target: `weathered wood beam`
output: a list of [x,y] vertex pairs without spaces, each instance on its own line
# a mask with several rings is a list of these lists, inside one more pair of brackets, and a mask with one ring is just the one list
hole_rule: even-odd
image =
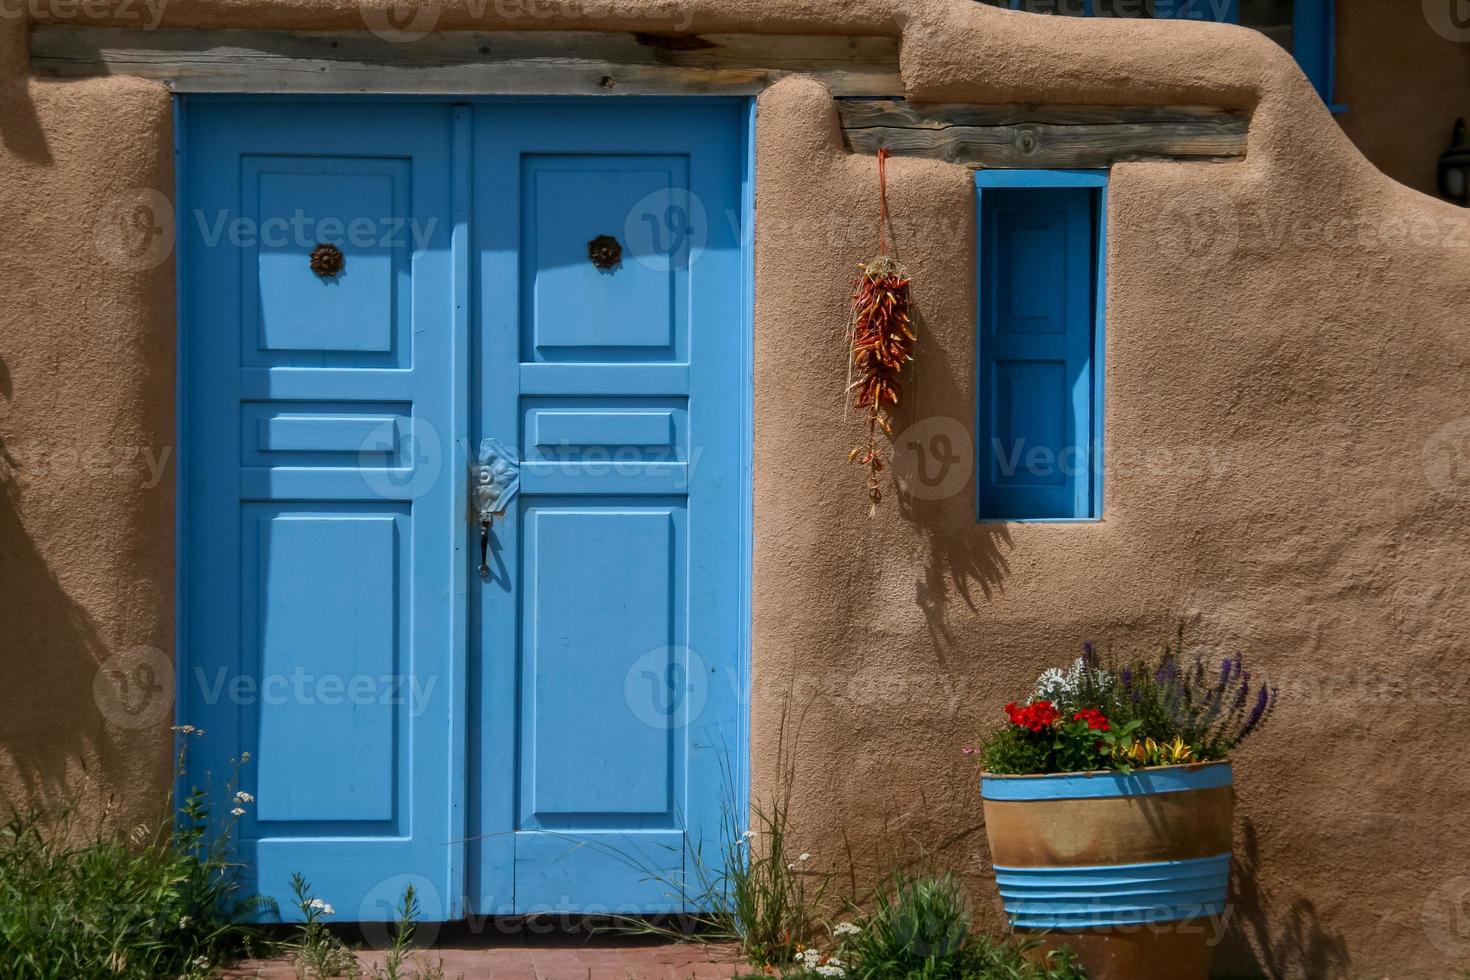
[[789,74],[818,77],[839,97],[901,94],[897,38],[742,34],[676,35],[579,31],[435,32],[407,42],[367,31],[314,32],[84,27],[47,25],[31,35],[31,67],[36,74],[69,78],[127,74],[164,82],[177,92],[345,93],[557,95],[618,94],[750,94]]
[[874,153],[885,146],[891,155],[925,157],[977,168],[1103,168],[1120,161],[1149,159],[1228,160],[1245,156],[1248,120],[1243,114],[1215,107],[1195,106],[1147,107],[926,104],[884,99],[839,101],[838,108],[847,145],[855,152]]

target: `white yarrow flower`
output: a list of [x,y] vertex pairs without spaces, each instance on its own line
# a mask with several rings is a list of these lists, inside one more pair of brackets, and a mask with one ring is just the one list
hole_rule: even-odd
[[234,801],[238,804],[246,804],[254,802],[254,798],[250,793],[243,791],[239,791],[235,794]]
[[837,978],[841,978],[845,976],[845,970],[840,966],[829,962],[829,963],[815,967],[814,972],[823,977]]
[[804,862],[810,860],[812,856],[809,852],[804,852],[800,854],[798,860]]
[[311,909],[319,911],[323,914],[327,915],[331,915],[335,914],[335,910],[331,905],[320,899],[315,898],[308,904]]
[[243,808],[239,807],[235,807],[230,811],[232,815],[237,816],[243,816],[246,812]]
[[1041,695],[1048,694],[1063,688],[1065,684],[1065,679],[1060,669],[1054,667],[1046,670],[1039,677],[1035,686],[1035,695]]
[[820,951],[814,948],[810,948],[803,951],[802,955],[805,965],[809,968],[815,968],[820,963],[822,958]]
[[758,834],[752,830],[747,830],[741,834],[741,837],[747,840],[755,838]]
[[852,922],[842,922],[833,927],[832,932],[834,936],[856,935],[861,933],[861,928]]

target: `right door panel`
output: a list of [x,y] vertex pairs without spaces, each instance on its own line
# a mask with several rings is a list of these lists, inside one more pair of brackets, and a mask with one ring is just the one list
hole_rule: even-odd
[[522,460],[520,497],[493,529],[491,575],[480,582],[471,659],[473,745],[471,900],[481,913],[670,911],[698,905],[701,882],[714,870],[728,818],[742,820],[739,774],[744,768],[741,667],[746,369],[741,209],[744,111],[738,104],[605,103],[486,105],[475,108],[475,230],[480,279],[474,380],[476,434],[516,448]]

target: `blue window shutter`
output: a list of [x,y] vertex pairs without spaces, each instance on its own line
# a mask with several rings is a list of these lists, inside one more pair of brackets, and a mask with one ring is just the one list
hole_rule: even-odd
[[1295,0],[1293,8],[1293,53],[1302,69],[1324,100],[1334,112],[1341,112],[1344,108],[1333,103],[1335,83],[1335,3],[1331,0]]
[[982,188],[978,206],[978,452],[979,518],[984,519],[1047,519],[1092,517],[1095,415],[1094,359],[1096,219],[1093,190],[1084,187]]

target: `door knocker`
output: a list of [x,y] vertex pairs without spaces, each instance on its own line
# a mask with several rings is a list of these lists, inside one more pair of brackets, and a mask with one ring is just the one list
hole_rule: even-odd
[[588,242],[588,255],[594,266],[601,270],[610,270],[621,263],[622,246],[612,235],[600,235]]
[[324,279],[336,277],[342,270],[345,264],[345,257],[342,251],[335,245],[328,243],[319,243],[311,251],[309,257],[311,270],[319,277]]

